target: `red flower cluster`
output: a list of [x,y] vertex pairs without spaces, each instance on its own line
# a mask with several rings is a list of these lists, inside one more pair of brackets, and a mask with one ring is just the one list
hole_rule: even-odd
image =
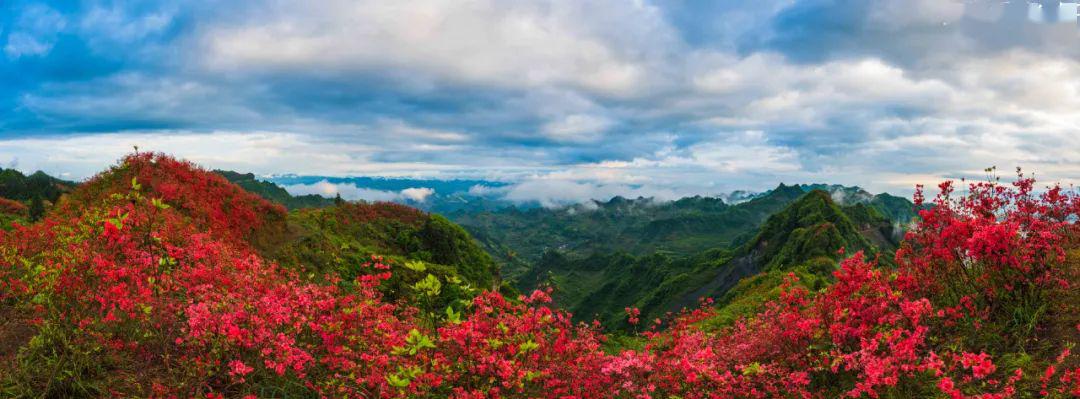
[[157,153],[142,152],[125,157],[119,165],[90,179],[71,195],[68,201],[62,202],[57,217],[62,218],[77,218],[82,216],[86,206],[95,204],[102,199],[133,189],[144,189],[144,194],[176,209],[201,230],[213,233],[217,238],[240,239],[253,239],[252,235],[279,227],[272,224],[283,222],[286,212],[283,206],[271,203],[254,194],[238,188],[222,176],[204,170],[190,163]]
[[[47,364],[63,348],[64,356],[82,356],[111,370],[103,377],[80,367],[47,381],[25,372],[18,383],[59,396],[78,391],[77,378],[103,378],[115,395],[167,397],[244,397],[289,394],[329,397],[576,398],[797,398],[946,396],[952,398],[1006,398],[1022,392],[1061,397],[1080,394],[1080,371],[1065,342],[1077,340],[1077,326],[1057,327],[1051,305],[1056,297],[1070,298],[1075,280],[1068,272],[1065,248],[1074,248],[1080,199],[1055,187],[1035,196],[1030,179],[1021,179],[1014,189],[994,184],[973,185],[965,197],[951,200],[951,184],[922,216],[897,255],[897,269],[881,266],[857,253],[841,263],[833,284],[818,292],[808,291],[791,274],[778,299],[765,304],[762,312],[715,331],[702,327],[715,313],[707,300],[700,309],[684,312],[665,330],[642,333],[643,349],[607,351],[599,327],[573,323],[568,314],[552,308],[547,291],[511,300],[490,291],[476,296],[466,311],[434,320],[408,304],[385,301],[378,288],[391,276],[393,265],[374,257],[355,281],[341,282],[337,276],[304,276],[263,260],[250,242],[282,216],[284,211],[184,162],[158,155],[136,154],[76,192],[58,217],[0,234],[0,304],[27,313],[39,336],[23,352],[28,364]],[[1026,363],[1033,371],[999,362],[1019,348],[1037,357],[1053,351],[1054,355]],[[627,308],[631,324],[638,323],[639,310]]]
[[628,317],[628,323],[632,325],[637,325],[640,321],[640,309],[636,308],[626,307],[625,311]]

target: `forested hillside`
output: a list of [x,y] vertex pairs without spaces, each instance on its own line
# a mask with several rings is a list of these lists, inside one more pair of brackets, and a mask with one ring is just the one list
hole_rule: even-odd
[[[549,251],[519,281],[519,288],[526,289],[548,285],[553,286],[556,303],[570,309],[580,321],[598,318],[610,327],[625,327],[623,309],[630,306],[640,309],[642,316],[650,320],[685,307],[694,307],[700,298],[715,298],[722,304],[743,300],[726,294],[743,279],[753,277],[756,282],[748,283],[758,285],[767,279],[776,283],[758,290],[767,290],[779,285],[775,277],[796,271],[806,282],[820,284],[829,279],[840,258],[839,250],[865,251],[869,254],[883,253],[888,258],[898,243],[893,223],[866,205],[839,206],[825,191],[815,190],[803,195],[772,216],[743,243],[733,247],[721,246],[688,256],[659,252],[638,256],[623,252],[596,252],[583,258],[554,250]],[[773,275],[771,279],[757,274]]]
[[447,213],[449,218],[462,225],[481,241],[491,254],[503,263],[507,278],[516,278],[542,259],[546,252],[554,250],[571,257],[589,256],[593,253],[621,252],[633,255],[642,255],[658,252],[678,256],[692,255],[711,249],[735,247],[750,239],[758,228],[768,217],[781,210],[809,191],[822,190],[846,204],[863,204],[890,218],[900,227],[910,222],[915,215],[911,201],[886,194],[872,195],[856,187],[813,185],[792,186],[781,184],[776,188],[734,205],[726,203],[719,197],[689,197],[674,201],[660,201],[649,198],[628,199],[616,197],[608,201],[592,201],[567,207],[522,209],[510,207],[495,211],[462,211]]
[[[1021,176],[1012,187],[993,182],[970,185],[964,195],[954,196],[949,183],[898,243],[890,240],[893,223],[865,204],[838,204],[829,192],[810,191],[768,218],[739,246],[678,259],[616,255],[597,258],[598,274],[618,272],[620,282],[589,294],[605,307],[655,280],[672,289],[626,305],[622,335],[606,335],[605,323],[574,323],[569,313],[552,306],[548,290],[510,298],[489,289],[498,281],[497,268],[460,228],[442,218],[397,205],[353,204],[291,212],[192,164],[161,155],[138,152],[64,196],[42,221],[0,233],[0,394],[5,397],[174,397],[591,398],[834,397],[1065,398],[1080,395],[1080,358],[1071,350],[1080,337],[1078,196],[1055,187],[1036,195],[1033,180]],[[693,290],[673,289],[708,268],[713,279]],[[669,317],[652,317],[658,310],[681,303],[651,298],[676,298],[692,306]],[[718,303],[694,297],[725,291]],[[898,247],[892,260],[874,255]],[[688,271],[682,279],[667,271]]]
[[576,319],[586,321],[597,317],[610,327],[628,327],[622,317],[625,306],[639,307],[644,317],[655,318],[695,304],[697,299],[707,297],[727,302],[742,302],[726,293],[743,279],[767,272],[774,276],[754,276],[756,292],[766,291],[780,284],[776,276],[794,270],[804,274],[808,281],[827,279],[838,258],[834,252],[841,248],[881,253],[889,258],[905,227],[916,217],[912,202],[885,194],[873,195],[859,188],[834,185],[780,185],[773,190],[751,196],[748,200],[732,205],[717,197],[689,197],[674,201],[616,198],[561,208],[507,209],[496,211],[450,213],[450,217],[470,230],[503,265],[504,274],[519,289],[526,291],[545,286],[553,286],[555,303],[573,311]]
[[0,168],[0,229],[9,229],[12,222],[21,221],[35,221],[41,218],[47,209],[59,200],[62,195],[70,191],[75,187],[75,183],[55,178],[41,171],[36,172],[28,176],[17,170]]
[[70,191],[75,187],[75,183],[50,176],[42,171],[38,171],[28,176],[17,170],[0,168],[0,197],[18,201],[29,201],[36,197],[52,202],[56,202],[62,194]]
[[616,197],[606,202],[596,201],[560,208],[537,208],[522,210],[514,207],[492,212],[452,212],[447,216],[466,227],[495,257],[503,262],[508,277],[515,277],[524,273],[547,252],[552,250],[571,255],[587,256],[595,252],[622,252],[637,255],[660,251],[687,256],[707,249],[727,247],[749,234],[769,216],[803,194],[797,187],[782,186],[758,198],[733,206],[718,198],[693,197],[667,202],[645,198],[631,199]]

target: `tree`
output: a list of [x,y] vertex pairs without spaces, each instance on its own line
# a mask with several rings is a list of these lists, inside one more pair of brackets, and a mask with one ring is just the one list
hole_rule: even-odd
[[34,195],[31,201],[29,209],[29,214],[31,221],[37,221],[41,219],[45,212],[44,204],[42,199],[40,195]]

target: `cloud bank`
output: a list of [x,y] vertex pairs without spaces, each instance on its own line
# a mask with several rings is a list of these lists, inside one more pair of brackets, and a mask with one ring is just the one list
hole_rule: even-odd
[[327,179],[309,184],[292,184],[283,186],[291,195],[318,195],[330,198],[340,195],[345,200],[362,200],[372,202],[411,202],[422,203],[435,194],[435,190],[431,188],[421,187],[408,188],[398,191],[381,190],[361,187],[351,183],[331,183]]
[[[135,146],[184,156],[209,167],[271,173],[489,179],[515,183],[504,195],[547,203],[614,195],[663,197],[767,189],[781,182],[823,182],[858,185],[877,191],[909,193],[914,184],[962,176],[979,177],[983,168],[1023,166],[1049,181],[1076,182],[1080,177],[1080,31],[1069,6],[1035,11],[1026,2],[780,0],[707,2],[606,0],[473,1],[467,6],[436,0],[215,3],[194,0],[175,2],[45,4],[17,1],[0,4],[0,162],[81,179],[103,168]],[[398,192],[421,200],[431,194]]]

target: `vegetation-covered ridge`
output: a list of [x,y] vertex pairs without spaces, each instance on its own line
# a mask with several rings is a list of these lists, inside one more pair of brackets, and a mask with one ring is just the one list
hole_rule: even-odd
[[321,274],[330,272],[339,276],[356,277],[356,267],[374,255],[386,256],[443,277],[454,279],[461,278],[475,288],[497,289],[501,281],[496,264],[465,230],[437,214],[431,214],[403,205],[390,203],[342,202],[334,206],[296,210],[289,214],[290,239],[273,250],[269,257],[284,265]]
[[[242,190],[214,174],[164,156],[136,154],[76,190],[42,221],[0,234],[0,397],[118,397],[647,398],[726,398],[945,397],[949,398],[1066,397],[1080,396],[1080,358],[1071,350],[1080,337],[1078,289],[1080,196],[1055,188],[1034,194],[1034,180],[1021,177],[1014,185],[974,184],[958,197],[949,182],[906,235],[891,263],[876,261],[857,251],[830,254],[843,260],[829,282],[815,288],[802,284],[796,272],[785,273],[777,296],[727,324],[714,322],[724,311],[709,304],[681,313],[662,330],[633,307],[626,308],[627,322],[642,330],[624,348],[612,343],[598,324],[573,323],[568,313],[552,308],[544,290],[513,299],[485,290],[444,308],[432,306],[448,282],[431,274],[411,285],[413,300],[388,296],[384,288],[398,274],[427,268],[426,262],[369,257],[345,278],[339,271],[274,262],[271,243],[289,242],[289,216],[284,209]],[[793,217],[807,227],[856,217],[823,213],[819,217]],[[785,233],[789,240],[819,242],[818,228],[799,234]]]
[[711,249],[739,246],[752,237],[767,219],[807,193],[816,190],[826,191],[840,205],[864,204],[901,226],[910,222],[915,216],[912,203],[906,199],[885,194],[873,195],[859,188],[834,185],[780,185],[774,189],[750,196],[748,200],[732,204],[719,197],[694,196],[672,201],[661,201],[650,198],[631,199],[616,197],[608,201],[593,201],[565,207],[520,209],[511,206],[500,210],[458,211],[447,213],[448,217],[468,229],[503,266],[508,278],[515,279],[541,260],[546,252],[556,250],[572,258],[588,257],[594,253],[622,252],[636,256],[647,255],[656,252],[677,256],[695,255]]
[[0,168],[0,197],[17,201],[29,201],[36,197],[55,203],[61,195],[72,190],[77,185],[73,182],[52,177],[42,171],[38,171],[28,176],[17,170]]
[[294,196],[277,184],[267,181],[258,179],[253,173],[241,173],[233,171],[215,170],[214,172],[221,175],[231,182],[250,192],[254,193],[270,201],[284,205],[289,209],[294,209],[318,207],[323,207],[335,204],[335,199],[312,194]]
[[583,257],[565,254],[559,251],[549,251],[518,283],[522,289],[546,285],[554,287],[555,302],[573,311],[578,320],[600,319],[609,327],[628,328],[623,311],[627,307],[639,308],[642,317],[657,318],[695,304],[701,298],[713,298],[724,304],[734,301],[764,302],[761,297],[741,298],[728,293],[743,280],[762,273],[773,273],[773,278],[755,277],[755,285],[769,280],[769,290],[780,286],[781,276],[789,272],[798,272],[807,283],[820,285],[829,280],[840,258],[836,251],[842,248],[874,254],[889,253],[896,248],[898,237],[892,222],[864,203],[846,206],[837,205],[829,193],[816,189],[798,197],[784,208],[768,217],[763,225],[742,244],[733,248],[720,247],[689,256],[681,256],[660,252],[639,256],[622,253],[597,252]]
[[28,176],[17,170],[0,168],[0,229],[8,229],[13,222],[30,222],[39,220],[44,214],[46,210],[58,201],[62,195],[70,191],[75,187],[75,183],[50,176],[42,171],[38,171]]

